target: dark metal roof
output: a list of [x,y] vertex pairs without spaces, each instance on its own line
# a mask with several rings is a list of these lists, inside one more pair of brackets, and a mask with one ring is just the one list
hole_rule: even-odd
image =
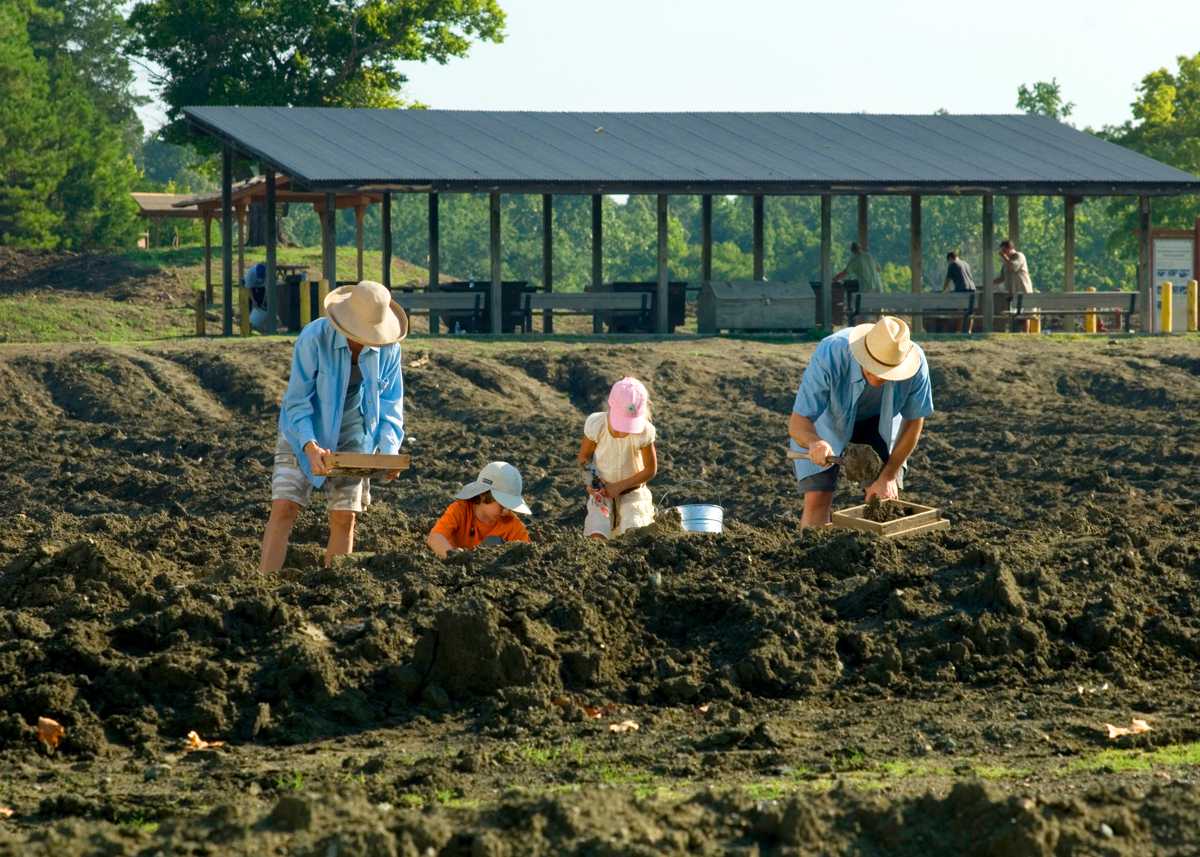
[[452,191],[750,193],[861,192],[1153,194],[1200,193],[1200,178],[1047,118],[1027,115],[895,115],[788,113],[591,113],[248,107],[190,107],[183,112],[193,124],[303,184],[323,188],[383,185],[399,189]]

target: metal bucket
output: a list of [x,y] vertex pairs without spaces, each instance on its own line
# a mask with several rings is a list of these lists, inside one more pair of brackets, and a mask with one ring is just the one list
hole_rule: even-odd
[[679,515],[682,528],[685,532],[708,533],[723,533],[723,506],[708,504],[687,504],[673,507],[674,511]]

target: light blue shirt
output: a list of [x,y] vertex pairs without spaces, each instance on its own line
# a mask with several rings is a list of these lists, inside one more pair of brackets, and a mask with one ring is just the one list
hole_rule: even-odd
[[[310,441],[315,441],[323,448],[337,451],[352,361],[348,340],[323,317],[305,326],[295,342],[290,378],[282,400],[278,427],[295,454],[302,470],[315,487],[320,487],[326,478],[313,475],[302,449]],[[394,454],[399,451],[403,438],[403,384],[399,344],[380,347],[363,347],[358,362],[362,376],[360,395],[363,418],[363,442],[361,451]]]
[[[796,395],[793,412],[813,421],[818,435],[832,446],[834,455],[841,455],[853,435],[859,399],[867,385],[860,366],[849,348],[850,327],[822,339],[804,373]],[[884,382],[879,409],[879,433],[891,451],[898,436],[902,419],[912,420],[927,417],[934,412],[927,361],[920,346],[913,344],[920,355],[920,368],[909,380]],[[804,458],[793,461],[796,479],[804,479],[824,469]],[[801,449],[793,440],[790,448]]]

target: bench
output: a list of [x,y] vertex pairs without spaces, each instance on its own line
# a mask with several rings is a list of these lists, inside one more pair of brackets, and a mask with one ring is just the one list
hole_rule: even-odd
[[949,317],[961,321],[961,331],[972,332],[972,320],[976,305],[976,291],[960,292],[908,293],[858,293],[853,296],[849,321],[850,326],[859,323],[860,316],[876,317],[887,314],[895,315],[930,316]]
[[1115,313],[1124,315],[1124,330],[1130,333],[1132,317],[1137,309],[1138,292],[1099,292],[1023,293],[1016,295],[1012,317],[1018,320],[1048,316],[1077,316],[1092,313]]
[[592,292],[574,293],[560,292],[538,293],[527,292],[523,296],[523,329],[526,334],[532,331],[533,312],[544,311],[583,315],[606,314],[614,312],[635,312],[643,323],[652,325],[653,296],[647,293],[619,292]]
[[405,291],[399,290],[392,292],[392,297],[408,314],[421,313],[433,313],[441,316],[449,323],[455,317],[470,319],[470,329],[483,329],[489,324],[486,315],[486,295],[482,292]]

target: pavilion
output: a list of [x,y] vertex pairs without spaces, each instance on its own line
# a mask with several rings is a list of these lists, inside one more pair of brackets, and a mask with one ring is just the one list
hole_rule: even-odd
[[[552,195],[585,194],[592,196],[592,280],[597,287],[602,281],[601,203],[605,194],[653,194],[657,196],[657,330],[668,330],[667,196],[696,193],[702,197],[702,280],[711,280],[712,195],[749,195],[753,201],[753,278],[763,279],[763,202],[766,195],[811,195],[821,197],[821,291],[818,319],[832,319],[832,196],[857,196],[859,243],[868,246],[870,196],[903,194],[911,198],[912,291],[922,290],[922,195],[972,195],[981,198],[983,329],[992,330],[995,196],[1008,197],[1009,233],[1015,240],[1019,231],[1017,198],[1022,195],[1061,196],[1065,200],[1064,291],[1074,291],[1075,205],[1084,197],[1129,196],[1138,198],[1140,306],[1152,307],[1150,270],[1151,198],[1200,193],[1200,178],[1045,117],[1028,115],[896,115],[808,113],[587,113],[259,107],[188,107],[183,112],[192,125],[222,142],[223,177],[220,201],[224,259],[224,334],[232,333],[232,234],[236,192],[231,173],[234,155],[257,161],[262,171],[261,194],[268,209],[267,262],[271,278],[275,265],[275,206],[280,198],[278,175],[286,178],[288,193],[302,193],[330,211],[346,200],[381,201],[385,280],[391,265],[391,194],[422,193],[429,197],[430,290],[438,285],[438,200],[441,193],[488,193],[490,197],[491,330],[500,330],[500,194],[543,195],[543,278],[552,290]],[[333,218],[323,217],[324,279],[336,284]]]

